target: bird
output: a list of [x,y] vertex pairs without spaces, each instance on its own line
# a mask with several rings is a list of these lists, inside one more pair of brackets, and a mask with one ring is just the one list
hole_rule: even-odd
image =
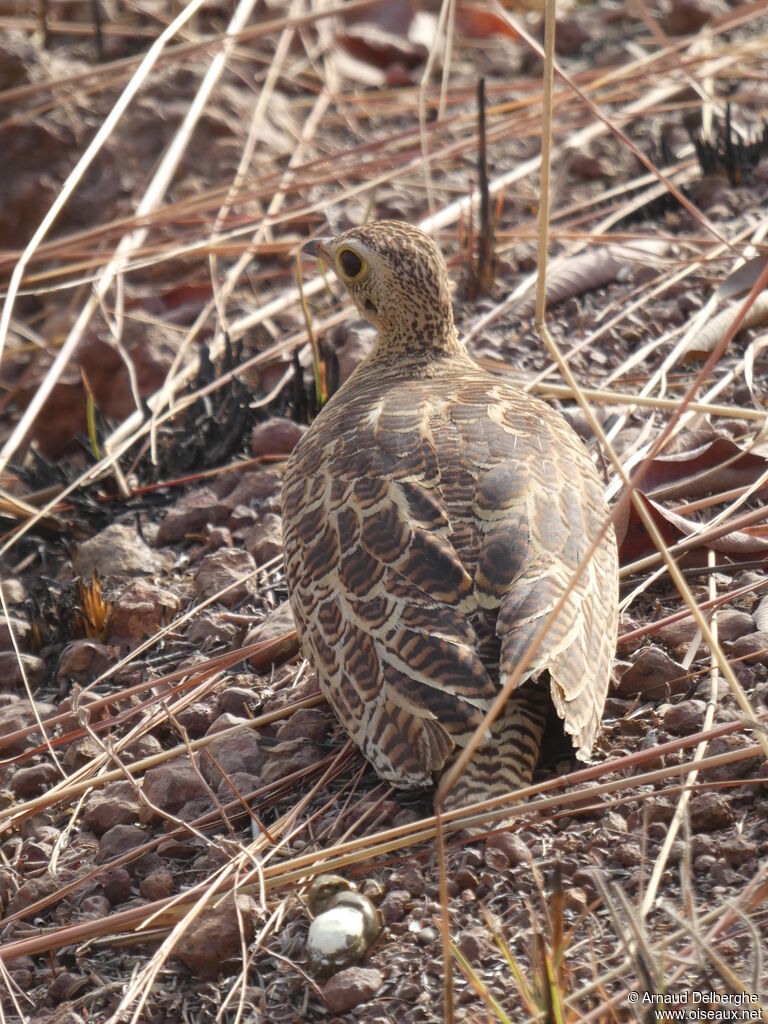
[[381,931],[381,919],[377,910],[369,899],[358,891],[356,886],[341,876],[333,874],[324,874],[316,877],[311,885],[308,896],[309,909],[314,918],[310,925],[306,943],[308,965],[315,974],[322,976],[333,974],[357,963],[363,958]]
[[[584,445],[559,411],[478,366],[469,355],[454,324],[450,281],[443,255],[429,235],[408,223],[378,220],[310,243],[308,250],[332,267],[363,318],[377,329],[372,350],[311,423],[288,459],[282,486],[284,565],[289,599],[303,655],[316,670],[319,686],[339,721],[382,779],[398,788],[434,786],[470,739],[531,641],[564,594],[563,605],[506,704],[445,801],[445,807],[460,807],[530,785],[548,720],[558,722],[581,759],[589,758],[603,710],[618,631],[618,571],[616,542],[596,469]],[[574,584],[571,578],[603,530],[593,555]]]

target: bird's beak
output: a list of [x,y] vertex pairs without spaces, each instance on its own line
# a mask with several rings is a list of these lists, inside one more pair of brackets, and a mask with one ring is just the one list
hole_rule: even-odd
[[303,251],[314,257],[323,259],[329,262],[330,258],[329,248],[332,242],[331,237],[320,237],[308,240],[302,247]]

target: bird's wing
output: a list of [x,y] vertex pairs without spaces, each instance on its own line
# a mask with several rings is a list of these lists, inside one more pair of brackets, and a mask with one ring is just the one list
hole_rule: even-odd
[[[468,618],[474,609],[473,580],[451,541],[451,528],[439,485],[441,468],[431,436],[422,429],[422,411],[407,406],[380,415],[366,432],[358,427],[350,437],[340,432],[316,461],[317,473],[306,473],[315,460],[302,452],[287,473],[283,495],[284,545],[293,612],[305,654],[316,667],[322,688],[344,726],[382,776],[401,785],[425,784],[443,766],[455,743],[466,742],[499,686],[487,673],[476,648],[477,639]],[[395,415],[395,426],[384,419]]]
[[[495,446],[509,445],[508,457],[479,478],[472,505],[477,521],[483,524],[484,540],[475,575],[477,602],[484,608],[498,607],[496,631],[501,639],[500,676],[502,684],[515,668],[541,626],[566,592],[565,601],[520,681],[549,670],[553,704],[581,754],[587,755],[602,713],[617,630],[616,547],[612,528],[574,584],[572,579],[603,525],[606,513],[597,476],[585,450],[571,429],[542,404],[537,418],[532,410],[504,415]],[[528,457],[520,460],[518,440],[525,435]]]

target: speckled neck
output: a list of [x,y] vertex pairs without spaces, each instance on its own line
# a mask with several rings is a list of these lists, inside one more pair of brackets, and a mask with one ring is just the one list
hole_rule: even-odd
[[436,310],[434,315],[426,315],[421,311],[414,311],[413,319],[409,320],[404,316],[401,322],[379,329],[372,351],[365,361],[364,365],[395,367],[422,365],[445,359],[466,356],[466,350],[458,335],[453,319],[452,309],[449,304],[447,308]]

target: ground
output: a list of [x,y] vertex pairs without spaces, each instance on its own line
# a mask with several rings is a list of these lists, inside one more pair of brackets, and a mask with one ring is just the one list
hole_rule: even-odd
[[[547,324],[616,451],[721,643],[713,655],[637,514],[621,505],[622,482],[532,326],[542,128],[540,14],[459,0],[445,26],[433,6],[386,0],[334,13],[296,3],[173,5],[50,1],[29,17],[26,4],[0,2],[0,197],[0,267],[7,319],[0,320],[0,445],[3,615],[0,622],[0,971],[6,1021],[438,1022],[446,1019],[441,923],[446,907],[454,953],[454,1020],[616,1021],[766,1019],[766,894],[768,890],[768,636],[765,405],[765,197],[768,192],[768,16],[757,6],[689,0],[643,5],[558,5],[553,142]],[[296,255],[302,241],[373,217],[406,219],[433,231],[449,260],[457,325],[479,363],[556,403],[584,438],[604,476],[620,542],[622,610],[613,684],[591,763],[548,751],[510,827],[488,820],[486,836],[446,833],[447,900],[441,897],[431,793],[389,790],[350,747],[296,649],[281,563],[280,480],[286,457],[325,396],[342,382],[371,345],[372,330],[355,319],[335,282]],[[307,882],[324,870],[340,872],[378,907],[384,927],[363,961],[326,981],[306,968]],[[480,235],[476,82],[485,77],[487,155],[496,256],[491,285],[476,263]],[[72,171],[136,74],[142,83],[81,173]],[[181,10],[191,14],[150,67],[139,67],[152,42]],[[210,91],[200,92],[231,17],[243,17]],[[54,202],[64,194],[62,210],[18,262]],[[740,331],[728,329],[747,298],[755,300]],[[645,456],[672,424],[663,452]]]

